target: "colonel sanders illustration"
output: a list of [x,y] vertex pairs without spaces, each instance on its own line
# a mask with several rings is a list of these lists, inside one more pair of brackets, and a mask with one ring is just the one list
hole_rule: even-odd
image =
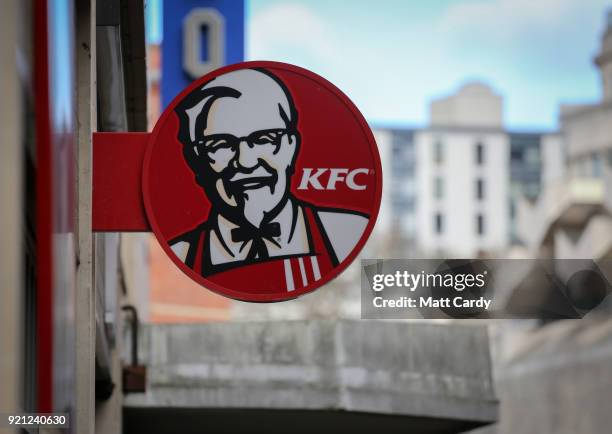
[[304,287],[318,279],[345,259],[358,243],[368,223],[368,216],[354,211],[324,208],[298,199],[291,193],[291,180],[301,146],[305,146],[298,130],[298,113],[289,90],[281,80],[265,69],[242,69],[222,75],[191,92],[175,109],[180,121],[178,140],[182,143],[184,157],[212,206],[208,218],[196,227],[172,240],[170,244],[173,251],[184,263],[202,276],[221,282],[234,280],[236,272],[245,273],[257,266],[273,282],[278,282],[289,291]]

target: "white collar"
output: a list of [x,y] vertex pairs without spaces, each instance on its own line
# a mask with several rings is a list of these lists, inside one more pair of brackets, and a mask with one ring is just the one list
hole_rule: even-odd
[[[270,257],[275,257],[302,254],[309,254],[307,227],[305,220],[305,215],[301,207],[290,198],[284,207],[270,223],[278,223],[280,227],[280,236],[274,238],[275,243],[265,239],[264,240]],[[225,263],[244,260],[248,254],[253,241],[241,242],[236,242],[232,240],[231,230],[240,227],[217,213],[216,224],[216,229],[212,230],[209,237],[210,253],[210,258],[213,265],[217,265]]]

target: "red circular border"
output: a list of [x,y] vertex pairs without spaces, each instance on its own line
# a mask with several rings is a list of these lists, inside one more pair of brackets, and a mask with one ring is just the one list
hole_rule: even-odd
[[[192,279],[204,287],[226,297],[248,302],[277,302],[291,300],[317,289],[334,279],[350,265],[362,249],[370,236],[376,222],[379,212],[382,194],[382,168],[377,146],[371,130],[364,117],[350,99],[339,89],[323,77],[300,67],[286,63],[270,61],[249,61],[222,67],[206,75],[195,81],[174,98],[159,118],[149,138],[143,166],[142,181],[142,188],[146,214],[150,225],[159,243],[165,252],[178,267]],[[348,256],[334,269],[317,281],[302,288],[289,292],[285,291],[276,293],[257,294],[230,289],[217,284],[205,278],[186,265],[172,251],[167,241],[161,234],[150,199],[149,182],[149,169],[153,147],[160,130],[178,103],[197,87],[210,80],[226,73],[247,68],[268,68],[283,69],[303,76],[326,88],[338,97],[355,117],[368,141],[374,162],[376,177],[375,203],[367,225],[359,241]]]

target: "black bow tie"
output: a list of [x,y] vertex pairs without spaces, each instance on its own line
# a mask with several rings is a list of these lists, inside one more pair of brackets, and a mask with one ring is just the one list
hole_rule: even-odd
[[255,238],[271,238],[280,236],[280,225],[277,221],[272,223],[264,224],[261,228],[253,227],[240,227],[232,229],[231,232],[232,241],[237,242],[245,242],[251,240]]
[[270,239],[280,236],[280,225],[277,221],[272,223],[265,224],[258,228],[253,226],[247,227],[239,227],[231,230],[232,242],[244,242],[253,241],[248,257],[249,258],[253,258],[257,257],[262,259],[268,257],[268,252],[263,239]]

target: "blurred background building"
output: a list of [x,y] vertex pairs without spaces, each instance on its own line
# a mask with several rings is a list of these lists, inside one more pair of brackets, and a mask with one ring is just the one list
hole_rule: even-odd
[[503,122],[503,99],[484,83],[470,82],[460,88],[456,94],[432,102],[430,106],[430,125],[424,128],[403,129],[376,128],[375,132],[380,149],[389,148],[389,152],[383,152],[390,175],[388,194],[391,206],[384,210],[393,225],[394,236],[402,237],[402,249],[394,252],[402,257],[498,257],[524,255],[526,250],[517,228],[517,205],[521,200],[534,201],[538,198],[543,183],[550,178],[560,179],[564,165],[564,149],[559,133],[544,131],[508,131]]
[[509,169],[508,164],[509,150],[508,137],[502,129],[502,98],[485,85],[478,83],[470,83],[461,88],[457,94],[433,102],[430,107],[430,124],[428,128],[418,133],[416,141],[418,175],[417,224],[419,236],[417,243],[426,256],[476,257],[487,252],[494,255],[508,245],[508,227]]
[[601,100],[595,103],[561,106],[559,121],[565,153],[562,165],[547,180],[537,201],[522,201],[519,213],[519,230],[527,244],[530,254],[537,256],[543,255],[561,258],[609,258],[612,251],[612,246],[610,210],[612,210],[612,61],[612,12],[608,12],[605,31],[602,37],[600,50],[594,60],[599,72],[601,85]]
[[[527,321],[510,322],[497,320],[492,326],[497,391],[500,398],[500,420],[495,426],[479,430],[478,433],[574,433],[578,432],[603,433],[609,431],[610,418],[608,402],[610,397],[612,344],[612,323],[608,308],[595,315],[588,315],[585,319],[534,323]],[[563,151],[560,158],[557,142],[544,141],[540,149],[545,170],[540,178],[540,194],[535,198],[526,194],[518,201],[517,228],[529,257],[568,258],[590,258],[601,261],[604,272],[609,273],[612,248],[612,229],[610,215],[612,205],[610,201],[612,158],[612,118],[610,86],[610,70],[612,63],[612,9],[606,17],[600,48],[594,59],[600,76],[602,98],[600,102],[560,107],[560,138]],[[585,298],[590,288],[585,288]]]

